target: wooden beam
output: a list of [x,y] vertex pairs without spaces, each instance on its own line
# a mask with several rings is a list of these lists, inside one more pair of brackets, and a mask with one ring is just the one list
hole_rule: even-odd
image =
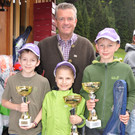
[[26,19],[30,21],[28,22],[27,20],[27,25],[30,25],[32,28],[32,30],[28,38],[27,42],[32,42],[30,43],[34,42],[33,37],[33,22],[34,16],[33,18],[34,14],[33,16],[34,12],[33,14],[34,7],[34,3],[36,3],[36,0],[29,0],[29,3],[27,0],[27,9],[28,13],[27,11],[28,16],[26,17],[29,19]]
[[7,44],[7,40],[6,42],[7,38],[6,35],[7,37],[7,29],[6,31],[7,25],[7,11],[3,11],[5,12],[0,12],[0,17],[3,19],[0,19],[0,55],[5,54],[7,54],[6,50]]
[[21,27],[21,33],[19,34],[23,34],[25,30],[26,26],[26,5],[25,0],[21,0],[21,25],[20,23]]
[[13,34],[15,39],[16,38],[19,36],[20,36],[20,9],[19,0],[17,0],[15,1],[14,10],[14,25],[13,23],[14,27],[13,25],[14,30],[14,34]]
[[9,46],[8,51],[10,47],[10,51],[7,53],[11,55],[13,54],[13,1],[11,1],[11,4],[9,8],[8,6],[9,13],[8,11],[9,15],[9,19],[10,17],[9,21],[10,20],[8,25],[9,27],[9,37],[8,46],[8,48]]

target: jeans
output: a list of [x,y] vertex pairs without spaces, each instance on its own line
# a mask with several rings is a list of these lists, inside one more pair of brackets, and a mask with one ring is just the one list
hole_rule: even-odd
[[100,129],[94,128],[96,129],[91,129],[86,126],[85,128],[86,134],[87,135],[103,135],[103,130],[105,129]]
[[[8,134],[11,135],[18,135],[16,134]],[[36,135],[41,135],[41,133],[40,133]]]
[[130,118],[128,122],[128,125],[126,127],[126,135],[135,135],[135,110],[134,108],[130,114]]
[[2,135],[3,127],[3,121],[1,113],[0,115],[0,135]]

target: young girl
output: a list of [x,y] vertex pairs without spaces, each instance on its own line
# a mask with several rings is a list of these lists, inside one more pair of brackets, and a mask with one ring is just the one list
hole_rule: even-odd
[[83,115],[84,113],[85,105],[85,101],[83,97],[81,101],[78,105],[76,109],[76,115],[70,115],[70,111],[71,107],[68,106],[64,101],[64,96],[73,95],[79,95],[74,93],[73,92],[72,85],[76,76],[76,71],[74,66],[70,63],[66,61],[64,61],[59,63],[58,63],[54,71],[55,80],[58,88],[58,90],[53,90],[48,93],[45,97],[42,108],[42,135],[69,135],[71,131],[71,128],[72,124],[76,124],[79,127],[83,127],[85,123],[85,119]]

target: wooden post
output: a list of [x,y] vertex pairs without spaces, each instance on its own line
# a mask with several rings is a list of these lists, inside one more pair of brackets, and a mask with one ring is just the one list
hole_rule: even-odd
[[7,24],[9,25],[9,37],[8,35],[9,38],[8,45],[7,49],[9,50],[10,47],[10,52],[7,53],[11,55],[13,54],[13,1],[11,1],[11,4],[9,8],[8,6],[9,13],[8,11],[9,15],[9,19],[10,17],[9,22],[11,24]]
[[13,25],[14,25],[13,27],[14,31],[13,29],[14,34],[13,32],[14,35],[14,38],[18,38],[16,37],[20,36],[20,9],[19,0],[16,0],[14,8],[14,21],[13,19],[14,23]]
[[19,34],[23,34],[25,30],[26,26],[26,5],[25,0],[21,0],[21,16],[20,21],[21,19],[21,25],[20,23],[21,27],[21,33]]

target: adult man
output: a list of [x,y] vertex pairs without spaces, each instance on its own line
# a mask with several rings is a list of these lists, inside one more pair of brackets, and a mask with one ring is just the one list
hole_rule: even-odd
[[[125,47],[125,52],[127,52],[126,56],[125,54],[124,63],[125,63],[129,64],[134,74],[135,77],[135,29],[133,32],[132,43],[127,43]],[[134,129],[135,121],[135,106],[134,104],[134,108],[130,114],[130,118],[127,126],[126,131],[128,135],[134,135],[135,133],[135,127]]]
[[134,74],[135,77],[135,58],[134,60],[135,56],[135,31],[134,29],[133,34],[132,43],[127,43],[125,47],[125,52],[127,52],[126,56],[125,54],[124,62],[130,65]]
[[77,71],[75,82],[73,86],[74,90],[75,93],[79,93],[81,86],[82,76],[84,68],[92,62],[95,57],[93,46],[89,40],[74,33],[74,30],[76,26],[77,22],[77,11],[73,4],[67,3],[61,3],[56,7],[55,12],[56,25],[58,29],[58,34],[54,36],[44,39],[40,42],[38,46],[39,46],[41,54],[41,63],[37,69],[37,73],[42,74],[44,70],[45,72],[44,76],[47,77],[50,83],[51,87],[55,86],[55,80],[53,74],[54,69],[57,64],[58,63],[64,60],[71,62],[75,67]]

